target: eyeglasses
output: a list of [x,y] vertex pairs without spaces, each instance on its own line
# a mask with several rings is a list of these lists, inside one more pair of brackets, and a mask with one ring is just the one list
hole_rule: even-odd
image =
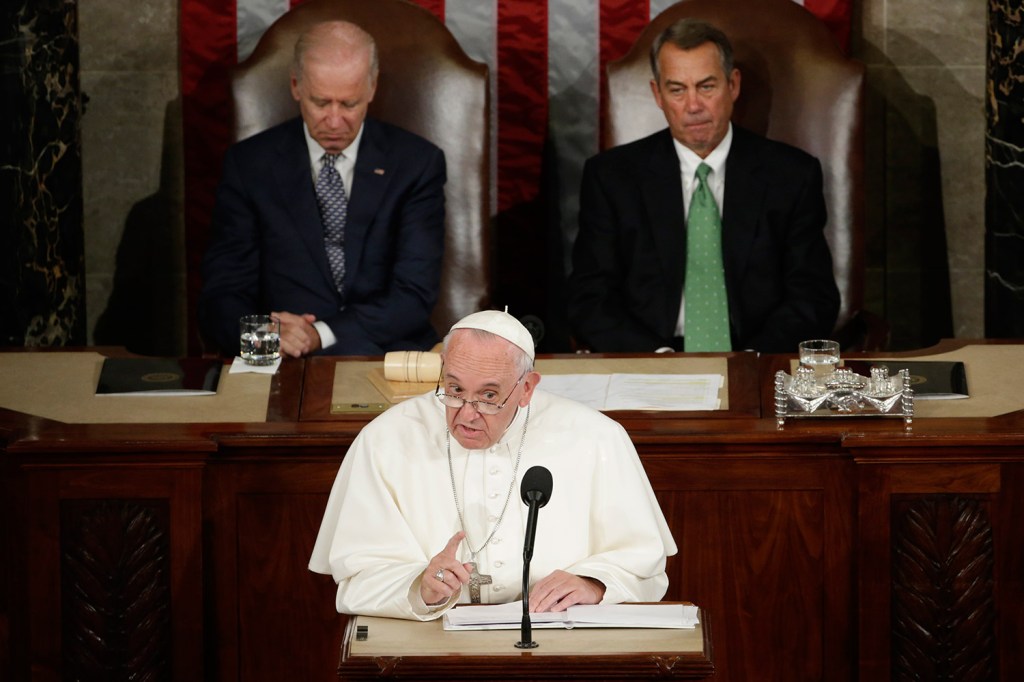
[[465,400],[464,398],[440,392],[440,380],[443,375],[443,365],[439,376],[435,390],[435,395],[441,403],[450,408],[461,409],[464,405],[469,404],[474,410],[483,415],[496,415],[503,409],[513,393],[525,377],[526,371],[522,374],[510,391],[507,397],[499,404],[480,400],[474,401]]

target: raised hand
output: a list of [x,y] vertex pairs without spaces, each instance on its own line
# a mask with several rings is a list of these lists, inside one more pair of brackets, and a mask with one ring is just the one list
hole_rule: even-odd
[[468,583],[470,579],[469,566],[460,562],[457,558],[458,547],[465,536],[465,531],[458,531],[448,542],[444,549],[432,558],[423,572],[420,581],[420,592],[425,604],[434,605],[445,602],[454,594],[462,589],[462,585]]

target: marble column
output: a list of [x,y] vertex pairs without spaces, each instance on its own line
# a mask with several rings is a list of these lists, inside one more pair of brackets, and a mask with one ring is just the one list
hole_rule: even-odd
[[76,0],[4,0],[0,16],[0,74],[3,96],[0,101],[0,198],[3,229],[0,238],[0,346],[84,345],[86,341],[80,116],[79,59]]
[[1024,337],[1024,60],[1024,2],[1020,0],[990,0],[988,21],[986,175],[986,258],[985,325],[987,337]]

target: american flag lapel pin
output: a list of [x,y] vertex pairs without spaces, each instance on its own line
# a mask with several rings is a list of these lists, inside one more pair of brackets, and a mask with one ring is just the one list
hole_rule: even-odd
[[381,176],[385,174],[385,170],[382,168],[375,168],[373,172],[375,173],[373,174],[379,175]]

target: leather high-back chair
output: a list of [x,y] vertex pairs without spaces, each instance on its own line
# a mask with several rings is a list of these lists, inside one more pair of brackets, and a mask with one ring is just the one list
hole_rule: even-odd
[[636,140],[666,127],[665,117],[655,104],[649,85],[651,77],[649,49],[657,35],[673,22],[685,17],[699,18],[716,26],[729,37],[741,76],[740,94],[734,109],[733,122],[762,135],[796,146],[817,157],[822,164],[828,219],[826,234],[832,253],[835,277],[842,298],[835,335],[845,349],[881,349],[887,344],[888,328],[879,317],[863,312],[865,268],[864,240],[863,115],[864,65],[845,57],[822,22],[793,0],[682,0],[654,18],[625,57],[608,65],[608,93],[603,103],[606,126],[601,145],[606,148]]
[[309,0],[286,13],[267,29],[251,56],[235,69],[231,77],[235,140],[240,140],[300,114],[289,90],[289,80],[294,44],[301,33],[315,23],[333,20],[352,21],[371,34],[377,43],[380,70],[376,94],[368,115],[397,125],[430,140],[444,151],[447,165],[445,251],[440,295],[431,320],[442,336],[455,321],[472,312],[489,308],[491,296],[489,217],[489,103],[487,66],[468,57],[442,22],[423,8],[403,0]]

